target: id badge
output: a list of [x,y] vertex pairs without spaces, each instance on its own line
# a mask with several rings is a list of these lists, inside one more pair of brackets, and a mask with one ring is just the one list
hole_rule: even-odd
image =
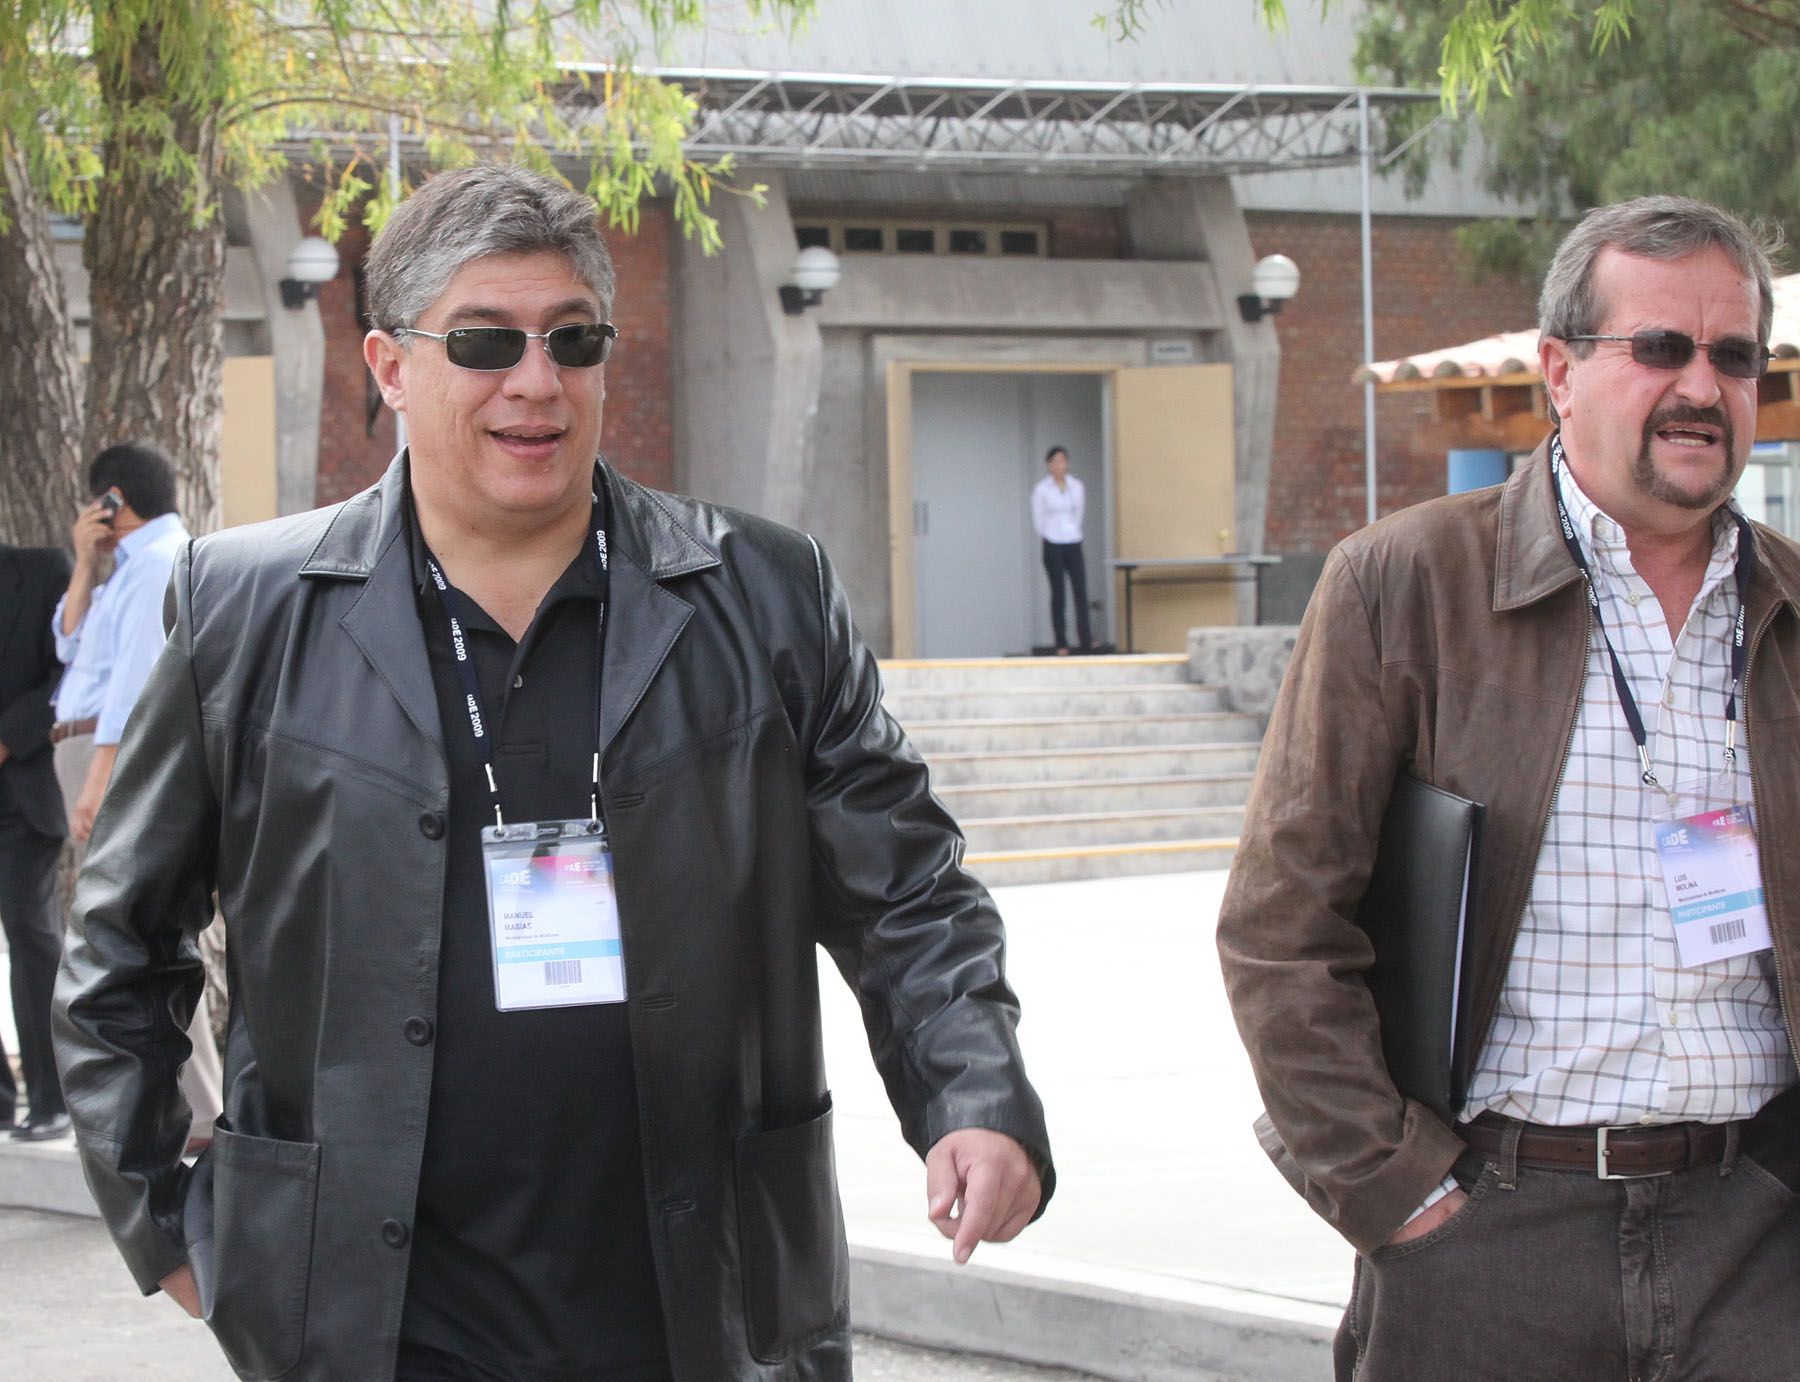
[[1738,775],[1728,774],[1703,786],[1667,794],[1654,814],[1653,833],[1664,879],[1681,965],[1686,969],[1771,948],[1773,942],[1764,897],[1753,811],[1748,801],[1738,800]]
[[586,819],[491,826],[481,831],[497,1010],[503,1011],[622,1002],[626,997],[619,915],[614,887],[612,859],[603,824]]

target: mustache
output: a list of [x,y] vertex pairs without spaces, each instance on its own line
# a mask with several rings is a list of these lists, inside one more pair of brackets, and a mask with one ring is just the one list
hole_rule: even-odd
[[1712,425],[1719,428],[1728,435],[1732,432],[1731,422],[1724,410],[1716,406],[1703,408],[1684,403],[1675,403],[1654,412],[1647,420],[1645,426],[1646,435],[1669,426],[1687,423]]

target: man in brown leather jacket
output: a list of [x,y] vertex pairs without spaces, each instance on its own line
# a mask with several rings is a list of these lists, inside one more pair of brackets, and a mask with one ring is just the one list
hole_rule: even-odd
[[[1729,214],[1683,198],[1647,198],[1591,212],[1560,248],[1540,299],[1541,364],[1558,431],[1500,487],[1423,504],[1349,537],[1329,558],[1274,714],[1217,935],[1229,993],[1268,1108],[1270,1146],[1310,1203],[1358,1249],[1356,1284],[1336,1345],[1339,1378],[1788,1379],[1800,1354],[1800,1166],[1791,999],[1800,958],[1800,549],[1728,502],[1752,446],[1773,310],[1769,260],[1753,235]],[[1391,788],[1403,771],[1485,805],[1476,908],[1468,927],[1470,1034],[1457,1074],[1467,1097],[1451,1124],[1393,1087],[1366,976],[1372,950],[1354,922]]]
[[[961,840],[895,723],[831,569],[812,539],[754,518],[641,488],[597,459],[614,279],[591,200],[521,168],[482,166],[436,177],[399,207],[370,251],[367,361],[385,398],[408,422],[409,444],[376,487],[338,507],[203,539],[182,552],[172,580],[173,632],[127,731],[80,886],[59,989],[58,1053],[89,1183],[137,1281],[204,1317],[244,1378],[840,1382],[850,1377],[846,1248],[834,1177],[814,956],[821,944],[854,987],[904,1133],[926,1162],[927,1211],[964,1262],[979,1240],[1011,1238],[1039,1211],[1052,1186],[1043,1113],[1022,1069],[993,902],[960,867]],[[215,885],[232,934],[225,1107],[210,1152],[188,1171],[175,1079],[202,970],[193,944]]]

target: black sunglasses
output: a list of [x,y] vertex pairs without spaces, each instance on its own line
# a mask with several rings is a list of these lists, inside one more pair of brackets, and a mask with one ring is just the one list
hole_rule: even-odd
[[1630,336],[1612,335],[1578,335],[1562,338],[1569,342],[1628,342],[1634,362],[1653,369],[1678,370],[1687,367],[1698,349],[1703,349],[1712,365],[1720,374],[1739,379],[1761,379],[1766,372],[1772,351],[1749,338],[1731,337],[1705,344],[1682,332],[1661,329],[1640,331]]
[[528,341],[541,339],[550,358],[560,367],[589,368],[605,362],[619,333],[614,325],[605,322],[574,324],[558,327],[544,334],[506,327],[465,327],[437,334],[415,328],[401,328],[392,333],[395,337],[416,336],[443,341],[448,362],[462,368],[489,373],[514,368],[523,358]]

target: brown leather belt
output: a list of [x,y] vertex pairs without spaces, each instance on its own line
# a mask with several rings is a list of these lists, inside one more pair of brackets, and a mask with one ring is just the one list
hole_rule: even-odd
[[1691,1122],[1613,1127],[1560,1127],[1526,1123],[1485,1112],[1471,1122],[1459,1126],[1458,1131],[1472,1149],[1489,1160],[1501,1157],[1509,1129],[1517,1129],[1517,1163],[1527,1168],[1584,1170],[1604,1179],[1666,1175],[1702,1165],[1718,1163],[1724,1157],[1730,1125]]
[[78,720],[57,722],[51,727],[49,739],[52,744],[59,743],[68,738],[80,735],[91,734],[97,729],[97,716]]

